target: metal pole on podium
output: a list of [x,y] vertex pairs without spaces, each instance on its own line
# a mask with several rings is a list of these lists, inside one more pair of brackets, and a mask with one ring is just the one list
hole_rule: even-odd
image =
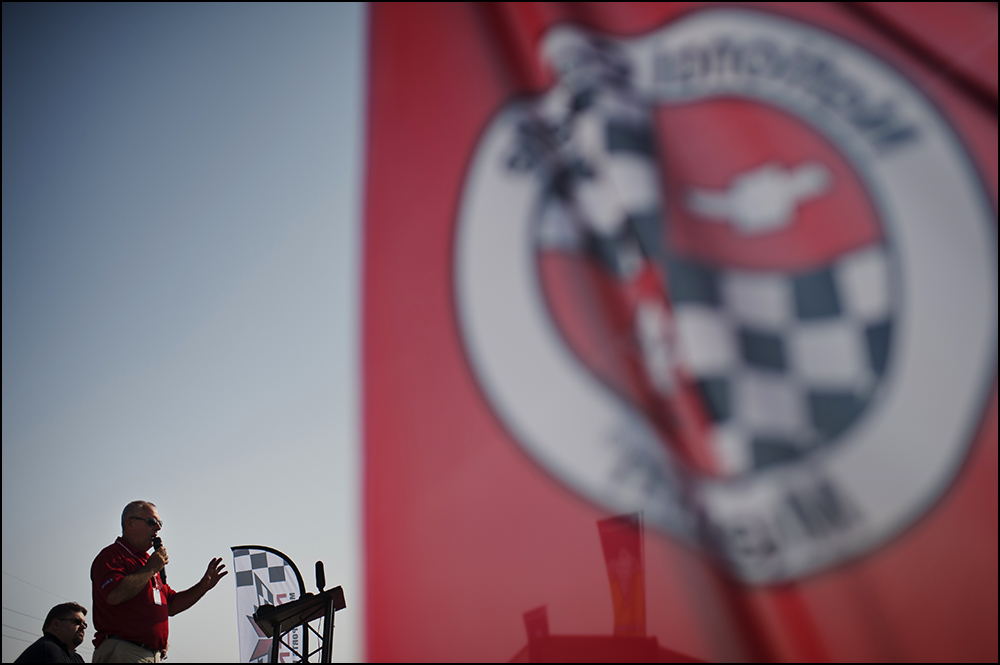
[[270,656],[269,661],[271,663],[278,663],[279,653],[280,651],[281,635],[280,631],[274,631],[272,634],[272,639]]
[[332,662],[333,637],[334,627],[334,617],[336,610],[335,605],[335,601],[332,597],[328,602],[323,630],[323,642],[321,658],[321,663],[328,663]]

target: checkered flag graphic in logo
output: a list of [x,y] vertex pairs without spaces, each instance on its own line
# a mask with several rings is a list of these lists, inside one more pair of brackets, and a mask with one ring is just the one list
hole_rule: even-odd
[[798,274],[729,270],[673,259],[668,266],[683,359],[694,374],[710,416],[716,449],[727,473],[739,473],[791,461],[832,442],[857,421],[877,392],[888,361],[892,322],[886,253],[879,247],[867,247],[831,264]]
[[[887,367],[892,329],[892,270],[887,250],[878,240],[797,270],[740,268],[675,251],[664,235],[672,221],[663,196],[654,125],[644,101],[629,88],[626,70],[614,66],[614,54],[581,58],[580,75],[569,74],[563,101],[554,96],[548,112],[523,123],[508,169],[534,169],[547,153],[553,163],[534,232],[540,250],[581,256],[603,267],[604,280],[620,291],[627,322],[619,331],[624,346],[631,345],[652,389],[676,401],[677,367],[689,378],[708,426],[705,435],[719,475],[732,476],[794,461],[833,442],[858,421],[876,394]],[[752,239],[763,234],[780,234],[795,225],[799,201],[821,197],[831,185],[831,173],[821,160],[805,160],[795,169],[769,163],[733,179],[729,192],[688,192],[685,215],[701,226],[731,224],[740,236]],[[674,339],[672,348],[664,341],[668,328]]]

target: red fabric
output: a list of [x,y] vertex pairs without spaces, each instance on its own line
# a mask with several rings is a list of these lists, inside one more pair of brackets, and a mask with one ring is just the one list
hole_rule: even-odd
[[931,60],[945,75],[977,87],[997,105],[998,62],[997,8],[995,3],[966,2],[948,3],[892,2],[856,2],[861,13],[870,17],[887,30],[898,31],[896,37],[907,43],[917,56]]
[[116,605],[109,605],[106,597],[116,588],[123,578],[142,569],[150,556],[145,552],[138,552],[120,536],[113,544],[103,549],[94,560],[91,571],[93,602],[94,647],[98,646],[110,635],[145,645],[156,651],[166,649],[168,638],[168,604],[176,592],[160,580],[159,575],[154,575],[141,591],[132,598]]
[[[374,5],[371,15],[363,290],[363,420],[367,659],[374,661],[493,661],[510,659],[526,645],[523,612],[545,604],[552,635],[607,635],[613,619],[604,560],[594,525],[609,513],[564,488],[523,453],[487,403],[464,357],[453,296],[455,222],[469,161],[485,127],[505,101],[543,91],[554,77],[535,56],[542,33],[558,21],[596,27],[613,36],[647,32],[695,8],[695,3],[516,3],[495,5],[402,3]],[[697,552],[650,528],[645,531],[646,632],[671,652],[703,660],[846,661],[914,660],[997,661],[997,390],[994,382],[966,461],[950,491],[909,530],[870,554],[786,585],[749,586],[733,581]],[[955,88],[948,73],[934,68],[855,12],[837,5],[775,3],[756,7],[818,25],[865,47],[907,75],[941,109],[968,150],[996,207],[997,195],[997,121],[995,112]],[[871,239],[875,231],[864,223],[868,200],[839,200],[846,212],[838,241],[844,249]],[[632,376],[612,362],[606,373],[627,389]],[[662,125],[683,133],[684,108]],[[810,251],[807,237],[804,250],[786,255],[792,268]],[[716,252],[726,254],[726,231],[720,229]],[[703,159],[706,179],[717,165]],[[95,623],[100,631],[98,597],[95,590]],[[567,270],[553,263],[542,270]]]

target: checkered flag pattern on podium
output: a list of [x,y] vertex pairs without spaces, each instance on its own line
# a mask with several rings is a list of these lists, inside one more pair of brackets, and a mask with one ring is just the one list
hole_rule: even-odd
[[[253,620],[253,615],[262,604],[280,605],[300,598],[302,593],[293,564],[280,555],[268,550],[249,547],[245,548],[233,548],[234,566],[237,596],[237,613],[240,647],[240,662],[268,662],[272,640],[266,636]],[[301,628],[294,628],[285,638],[286,642],[296,645],[301,643]],[[292,655],[286,648],[279,651],[279,658]]]
[[267,551],[235,550],[234,555],[234,566],[236,574],[236,587],[254,585],[254,571],[263,580],[270,582],[284,582],[288,576],[295,576],[285,561],[279,556]]

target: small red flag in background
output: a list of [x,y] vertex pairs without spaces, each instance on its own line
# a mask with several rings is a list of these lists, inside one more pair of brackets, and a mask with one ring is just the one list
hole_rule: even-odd
[[645,607],[645,587],[643,567],[641,515],[629,515],[608,518],[597,522],[607,568],[614,614],[613,635],[646,636]]
[[545,605],[551,642],[580,659],[580,644],[607,645],[616,622],[603,546],[594,525],[614,515],[643,511],[645,634],[630,657],[719,660],[997,660],[997,122],[996,5],[756,5],[752,4],[379,4],[372,9],[364,267],[364,400],[367,657],[372,660],[507,660],[526,653],[525,612]]

